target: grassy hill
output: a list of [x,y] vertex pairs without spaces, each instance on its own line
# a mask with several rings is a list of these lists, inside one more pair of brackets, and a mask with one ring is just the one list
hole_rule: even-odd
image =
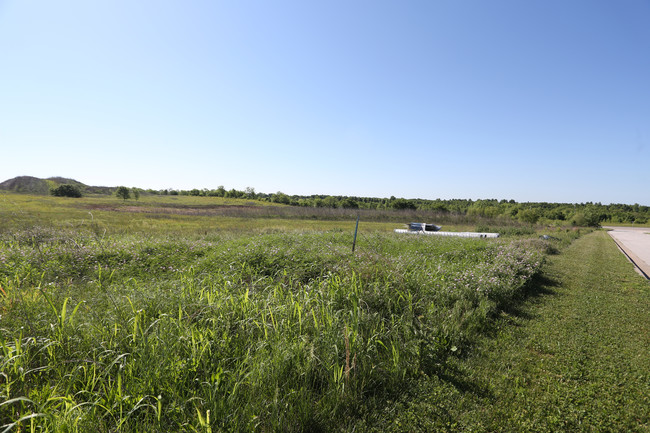
[[29,176],[19,176],[0,183],[0,190],[13,191],[11,192],[40,195],[47,195],[51,189],[63,184],[71,184],[77,186],[85,194],[111,194],[115,188],[111,187],[105,187],[89,186],[72,179],[60,177],[52,177],[45,179]]
[[48,194],[50,189],[50,185],[46,180],[29,176],[20,176],[0,183],[0,189],[19,193],[42,194]]

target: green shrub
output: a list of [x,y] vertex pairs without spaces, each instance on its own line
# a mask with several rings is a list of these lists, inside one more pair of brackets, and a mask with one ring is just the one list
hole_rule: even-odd
[[50,190],[51,195],[59,197],[67,197],[78,198],[82,197],[82,193],[80,189],[76,186],[71,184],[62,184],[57,187]]
[[399,198],[401,199],[396,199],[392,201],[391,201],[390,205],[393,209],[404,210],[408,209],[410,210],[414,210],[417,208],[416,204],[409,200],[403,199]]
[[115,193],[118,198],[123,198],[121,199],[125,200],[129,199],[131,194],[129,188],[128,188],[124,186],[118,186]]

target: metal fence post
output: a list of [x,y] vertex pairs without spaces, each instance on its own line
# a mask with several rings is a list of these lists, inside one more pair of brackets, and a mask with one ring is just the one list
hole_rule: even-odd
[[352,253],[354,253],[355,249],[356,242],[357,236],[358,227],[359,223],[359,219],[360,217],[358,215],[356,222],[355,230],[354,235],[353,243],[352,248]]

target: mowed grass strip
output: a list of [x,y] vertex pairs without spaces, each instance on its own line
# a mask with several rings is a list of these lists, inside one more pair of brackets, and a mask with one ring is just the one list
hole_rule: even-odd
[[517,310],[503,313],[491,337],[483,339],[469,357],[450,360],[439,375],[421,381],[410,393],[388,408],[381,420],[370,420],[363,430],[380,431],[463,431],[550,432],[565,431],[588,432],[650,432],[650,284],[636,273],[605,232],[598,231],[578,239],[560,255],[552,256],[547,263],[543,280],[529,289],[527,302]]

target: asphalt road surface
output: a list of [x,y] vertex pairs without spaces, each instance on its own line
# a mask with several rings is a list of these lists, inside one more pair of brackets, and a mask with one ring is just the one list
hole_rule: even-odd
[[603,227],[610,230],[610,235],[646,278],[650,278],[650,228],[646,227]]

